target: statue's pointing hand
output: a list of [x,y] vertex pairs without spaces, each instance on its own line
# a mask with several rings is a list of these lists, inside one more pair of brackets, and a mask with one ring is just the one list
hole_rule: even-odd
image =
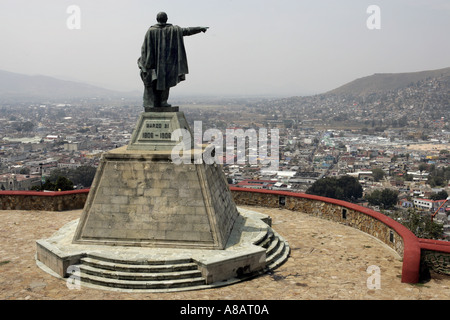
[[204,34],[209,28],[210,27],[202,27],[201,30]]

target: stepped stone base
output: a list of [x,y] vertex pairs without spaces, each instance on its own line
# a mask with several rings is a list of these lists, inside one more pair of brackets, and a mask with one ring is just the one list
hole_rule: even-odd
[[81,286],[110,290],[134,292],[165,292],[204,289],[228,285],[251,278],[276,268],[286,261],[290,251],[288,243],[270,227],[270,217],[253,211],[239,209],[240,214],[234,225],[229,238],[223,250],[203,249],[158,248],[76,244],[72,241],[79,219],[67,224],[50,238],[37,241],[37,265],[45,271],[59,278],[75,278],[71,271],[76,271],[75,275]]
[[182,151],[183,164],[172,160],[172,151],[180,142],[177,132],[191,132],[183,113],[172,110],[147,110],[141,115],[129,145],[103,154],[80,219],[66,225],[50,239],[37,241],[37,262],[40,267],[57,276],[81,281],[82,285],[119,290],[161,290],[165,291],[198,289],[230,284],[274,269],[286,260],[289,254],[289,245],[269,226],[270,218],[251,211],[239,212],[232,198],[227,181],[221,167],[194,160],[203,158],[201,152],[210,152],[194,146],[191,140],[187,140]]

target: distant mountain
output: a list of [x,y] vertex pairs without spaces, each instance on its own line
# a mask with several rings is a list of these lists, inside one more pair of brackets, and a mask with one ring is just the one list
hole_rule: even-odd
[[411,128],[425,130],[434,130],[438,128],[446,128],[449,116],[450,104],[450,68],[436,70],[410,73],[388,74],[377,74],[359,79],[326,93],[307,96],[297,96],[281,99],[267,99],[248,103],[249,107],[259,111],[264,117],[264,121],[283,119],[291,119],[302,125],[335,128],[364,128],[368,130],[381,132],[388,128]]
[[447,84],[447,87],[450,91],[450,68],[444,68],[444,69],[407,73],[398,73],[394,74],[388,73],[380,73],[358,79],[351,82],[326,93],[326,94],[347,95],[364,97],[374,93],[385,93],[405,88],[411,85],[430,78],[436,78]]
[[130,93],[119,92],[79,82],[69,81],[62,80],[47,76],[37,75],[32,76],[4,71],[0,70],[0,102],[28,101],[37,99],[54,100],[58,100],[62,99],[67,100],[85,98],[116,98],[127,95],[133,95]]

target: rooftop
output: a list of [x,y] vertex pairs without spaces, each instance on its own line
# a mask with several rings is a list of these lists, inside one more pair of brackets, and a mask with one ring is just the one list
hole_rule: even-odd
[[[289,242],[291,249],[291,255],[287,262],[270,274],[265,274],[252,280],[221,288],[204,290],[169,293],[125,293],[100,290],[83,287],[79,290],[69,290],[65,282],[42,271],[35,263],[35,243],[37,239],[48,238],[66,224],[80,217],[82,210],[63,212],[22,211],[0,211],[0,288],[0,299],[53,300],[65,299],[92,300],[125,299],[147,300],[158,299],[169,300],[173,299],[252,300],[278,299],[285,300],[323,299],[344,300],[356,299],[361,300],[413,300],[450,299],[450,278],[436,274],[428,283],[416,285],[401,282],[402,261],[399,255],[380,241],[360,231],[334,222],[287,210],[251,207],[242,207],[270,215],[277,232]],[[371,266],[379,266],[381,273],[381,289],[368,289],[367,282],[369,275],[366,270]]]

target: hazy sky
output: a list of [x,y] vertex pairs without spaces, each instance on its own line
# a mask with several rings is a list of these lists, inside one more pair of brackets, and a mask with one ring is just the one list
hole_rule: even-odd
[[[70,0],[0,0],[0,69],[25,74],[40,74],[81,81],[123,91],[142,90],[137,62],[145,33],[149,26],[156,23],[156,15],[160,10],[168,13],[170,23],[184,27],[195,26],[210,26],[209,32],[185,38],[190,72],[186,80],[172,90],[172,94],[241,95],[305,95],[326,92],[355,79],[376,73],[410,72],[450,67],[450,0],[444,0],[263,0]],[[80,7],[80,29],[70,30],[67,26],[69,15],[66,10],[71,4]],[[369,30],[366,22],[372,14],[366,12],[370,4],[380,7],[380,29]]]

